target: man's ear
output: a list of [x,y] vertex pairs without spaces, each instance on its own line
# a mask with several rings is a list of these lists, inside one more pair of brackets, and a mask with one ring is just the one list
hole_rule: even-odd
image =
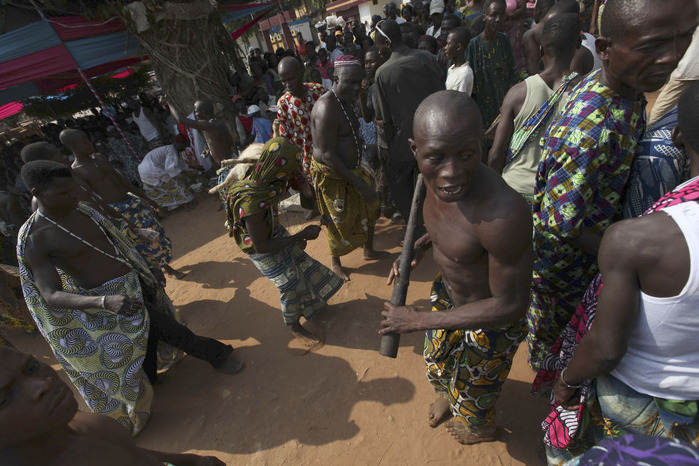
[[675,126],[672,131],[671,136],[671,138],[675,146],[679,149],[685,149],[685,145],[683,135],[680,129],[679,130],[679,126]]
[[417,159],[417,152],[418,150],[417,145],[414,139],[410,138],[409,139],[409,146],[415,158]]
[[612,45],[612,40],[606,37],[601,36],[596,39],[595,43],[595,47],[598,55],[601,60],[605,62],[609,61],[609,50]]

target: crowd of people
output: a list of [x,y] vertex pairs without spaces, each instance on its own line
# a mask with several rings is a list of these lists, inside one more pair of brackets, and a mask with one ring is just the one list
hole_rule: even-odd
[[[431,248],[438,273],[432,285],[430,311],[384,303],[380,334],[425,332],[424,360],[427,379],[438,397],[429,409],[429,426],[443,426],[463,446],[499,439],[495,407],[521,341],[526,341],[534,393],[551,398],[551,413],[543,422],[547,462],[577,464],[603,451],[620,462],[651,446],[661,461],[666,447],[675,454],[699,462],[699,348],[694,337],[699,289],[699,38],[699,7],[694,0],[667,0],[660,9],[653,0],[538,0],[531,17],[523,0],[415,1],[398,6],[390,1],[369,25],[329,21],[317,24],[318,39],[295,50],[248,51],[249,74],[233,76],[234,128],[211,101],[201,98],[187,116],[168,98],[127,98],[116,129],[103,114],[44,127],[46,139],[3,149],[2,262],[17,266],[21,287],[4,285],[15,300],[23,297],[33,321],[24,322],[14,314],[0,314],[0,323],[37,327],[94,415],[76,412],[75,400],[49,367],[14,349],[0,349],[0,453],[23,465],[38,451],[66,437],[58,463],[70,461],[69,445],[88,442],[146,464],[219,464],[216,459],[138,450],[118,424],[137,435],[149,418],[157,372],[172,366],[186,353],[208,362],[217,371],[235,375],[243,366],[229,345],[196,334],[182,324],[164,288],[166,276],[181,278],[183,273],[171,267],[172,244],[158,219],[164,211],[193,203],[195,187],[210,181],[224,206],[228,233],[257,269],[279,289],[283,323],[309,348],[321,341],[306,325],[351,278],[341,259],[361,247],[365,261],[389,257],[373,247],[377,220],[382,215],[396,225],[408,220],[419,173],[426,189],[416,216],[413,268]],[[292,235],[279,221],[279,203],[296,192],[308,219],[321,218]],[[304,247],[325,229],[331,267],[310,256]],[[41,415],[39,404],[32,391],[46,393],[53,409]],[[400,276],[398,259],[387,268],[389,285]],[[645,94],[661,91],[648,116]],[[6,396],[8,386],[18,387],[19,396]],[[15,418],[24,418],[25,429],[14,428]]]

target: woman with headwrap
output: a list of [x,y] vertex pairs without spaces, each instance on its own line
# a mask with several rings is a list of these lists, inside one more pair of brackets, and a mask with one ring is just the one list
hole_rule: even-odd
[[344,281],[332,271],[309,256],[304,250],[307,241],[317,238],[320,232],[320,226],[310,225],[292,236],[279,222],[276,207],[290,185],[301,192],[302,206],[307,202],[313,203],[314,193],[302,174],[301,165],[302,154],[296,146],[289,143],[282,137],[276,137],[266,143],[257,164],[246,178],[231,185],[227,195],[227,229],[243,252],[247,253],[257,268],[276,285],[281,294],[281,309],[285,324],[291,326],[292,334],[310,347],[321,341],[300,324],[301,315],[308,321],[327,305],[327,301],[336,293]]

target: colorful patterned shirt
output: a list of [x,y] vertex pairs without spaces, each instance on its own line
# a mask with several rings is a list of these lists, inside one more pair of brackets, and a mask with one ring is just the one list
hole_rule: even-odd
[[311,120],[311,112],[315,104],[318,100],[327,90],[320,84],[310,82],[304,84],[307,90],[306,96],[304,99],[293,96],[289,92],[285,92],[280,98],[277,104],[277,117],[280,121],[280,131],[282,136],[289,142],[294,144],[302,150],[303,154],[303,165],[306,172],[310,171],[310,160],[312,157],[312,140],[310,120]]
[[572,91],[569,102],[542,139],[543,150],[541,162],[538,169],[533,209],[534,230],[534,281],[535,291],[545,290],[564,295],[583,291],[596,272],[596,258],[574,247],[569,241],[586,229],[602,234],[611,222],[621,217],[622,198],[638,142],[644,130],[644,100],[630,101],[620,96],[610,88],[599,82],[600,71],[591,74]]

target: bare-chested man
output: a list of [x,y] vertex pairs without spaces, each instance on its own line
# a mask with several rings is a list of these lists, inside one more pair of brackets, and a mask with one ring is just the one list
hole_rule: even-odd
[[376,259],[378,255],[373,249],[373,235],[379,207],[373,179],[369,172],[361,165],[363,146],[359,121],[354,109],[354,103],[358,97],[363,77],[361,62],[353,56],[344,55],[336,58],[333,88],[318,100],[311,115],[311,129],[313,137],[313,159],[311,163],[311,173],[316,191],[319,212],[331,220],[327,227],[327,236],[332,257],[332,270],[346,281],[350,279],[343,270],[340,257],[363,245],[365,259]]
[[169,464],[180,466],[224,466],[223,462],[214,457],[204,457],[192,454],[167,453],[139,448],[118,423],[106,416],[78,411],[78,405],[70,389],[50,366],[39,361],[31,355],[9,348],[0,347],[0,466],[42,465],[47,466],[67,466],[82,465],[121,466],[125,465],[158,466]]
[[149,416],[153,392],[150,384],[156,378],[157,362],[157,346],[159,340],[206,361],[222,372],[235,373],[243,365],[230,357],[233,348],[214,339],[197,336],[174,319],[170,300],[129,239],[121,234],[117,228],[95,209],[78,201],[75,195],[78,186],[73,179],[70,167],[54,162],[41,160],[24,164],[21,177],[38,202],[38,209],[19,231],[17,253],[23,290],[27,304],[40,330],[68,375],[80,391],[91,410],[113,417],[134,434],[141,430]]
[[[414,268],[428,248],[434,246],[434,258],[439,270],[432,289],[432,312],[419,311],[411,307],[397,307],[385,302],[381,333],[405,333],[426,330],[425,357],[428,379],[440,397],[430,408],[429,423],[433,428],[451,416],[456,416],[445,424],[448,430],[462,445],[496,440],[495,404],[511,367],[514,354],[526,331],[525,315],[529,301],[529,288],[532,263],[532,220],[526,201],[506,184],[496,173],[481,163],[481,117],[477,106],[471,98],[457,91],[441,91],[430,96],[419,106],[414,119],[414,137],[410,143],[427,188],[423,212],[427,233],[415,242]],[[397,261],[388,278],[389,285],[398,274]]]
[[224,122],[214,117],[214,107],[211,101],[204,99],[196,101],[194,105],[194,120],[187,118],[180,112],[167,100],[161,100],[167,104],[171,113],[178,123],[198,130],[202,132],[207,142],[211,156],[214,161],[216,166],[220,166],[222,160],[230,159],[233,155],[235,141]]
[[73,153],[75,159],[71,167],[75,180],[99,196],[100,200],[108,205],[124,218],[124,222],[117,223],[136,245],[138,251],[151,268],[161,269],[166,273],[177,278],[183,278],[185,274],[172,268],[169,263],[172,259],[172,244],[157,219],[158,205],[140,188],[132,184],[116,171],[106,157],[96,152],[92,143],[84,132],[74,129],[66,129],[59,134],[60,142]]

